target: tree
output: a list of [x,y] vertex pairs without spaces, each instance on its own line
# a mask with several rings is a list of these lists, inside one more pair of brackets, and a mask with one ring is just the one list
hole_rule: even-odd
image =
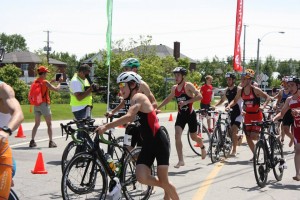
[[68,52],[54,52],[50,54],[50,56],[51,58],[59,60],[63,62],[67,63],[66,73],[68,78],[72,78],[75,72],[76,72],[76,68],[79,64],[79,63],[75,54],[70,55]]
[[21,103],[23,103],[27,102],[27,98],[29,90],[29,88],[25,82],[19,79],[19,78],[21,75],[22,74],[21,69],[12,64],[8,64],[1,68],[0,69],[0,79],[9,85],[13,88],[15,92],[15,96],[17,100]]
[[19,34],[7,35],[5,33],[1,33],[0,36],[0,47],[4,48],[6,53],[13,52],[19,50],[23,51],[28,50],[25,38]]

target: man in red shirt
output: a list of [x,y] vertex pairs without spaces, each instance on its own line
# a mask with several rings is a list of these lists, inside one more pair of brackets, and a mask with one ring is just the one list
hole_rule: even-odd
[[[211,75],[207,75],[205,78],[206,83],[201,87],[200,91],[203,97],[201,100],[200,107],[201,109],[205,109],[208,110],[211,106],[210,104],[212,99],[213,93],[213,88],[212,83],[213,77]],[[213,131],[211,127],[211,115],[209,112],[207,119],[208,128],[209,132],[211,132]],[[214,127],[214,124],[213,125]]]

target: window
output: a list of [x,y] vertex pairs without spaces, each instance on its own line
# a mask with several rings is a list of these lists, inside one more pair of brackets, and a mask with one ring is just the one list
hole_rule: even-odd
[[21,70],[24,71],[28,70],[28,68],[29,64],[21,64]]

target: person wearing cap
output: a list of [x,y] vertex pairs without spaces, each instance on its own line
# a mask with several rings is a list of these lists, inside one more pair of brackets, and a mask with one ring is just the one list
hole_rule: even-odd
[[[90,67],[90,66],[86,64],[82,64],[84,65],[79,66],[77,73],[75,73],[70,82],[70,104],[72,112],[76,120],[85,119],[83,118],[91,117],[92,99],[92,86],[89,81]],[[77,137],[81,138],[83,133],[79,132]]]
[[[200,89],[201,95],[202,93],[203,98],[201,99],[200,108],[203,109],[210,110],[208,109],[212,106],[210,105],[213,97],[213,88],[212,84],[213,78],[211,75],[207,75],[205,78],[205,83]],[[213,132],[213,129],[211,125],[211,115],[209,112],[207,118],[206,116],[208,126],[208,130],[209,132]],[[213,126],[214,128],[214,123]]]
[[54,148],[58,146],[54,143],[52,136],[52,119],[51,115],[52,115],[50,107],[50,99],[49,90],[55,91],[59,91],[60,87],[60,82],[62,82],[62,76],[59,80],[59,84],[56,86],[52,85],[48,80],[46,80],[47,73],[50,72],[48,68],[44,66],[39,66],[37,70],[38,76],[38,78],[34,81],[40,82],[42,86],[42,91],[41,89],[42,95],[42,104],[38,106],[34,106],[35,122],[34,126],[32,130],[32,138],[30,142],[29,147],[36,147],[37,145],[34,139],[36,135],[38,127],[40,126],[41,118],[42,114],[43,115],[47,125],[47,129],[49,138],[49,148]]
[[293,129],[294,137],[294,144],[295,154],[294,158],[295,166],[295,170],[296,172],[294,177],[292,177],[293,180],[300,181],[300,117],[299,113],[300,105],[300,90],[299,92],[300,79],[295,76],[291,76],[287,78],[287,82],[289,87],[289,92],[292,94],[286,100],[282,109],[273,119],[273,121],[275,121],[279,119],[283,116],[291,109],[291,112],[294,119]]
[[[246,137],[247,143],[253,154],[255,146],[253,140],[257,140],[259,135],[260,130],[260,126],[247,125],[252,123],[252,121],[263,121],[263,115],[262,110],[264,109],[271,99],[269,95],[264,92],[259,88],[252,85],[252,78],[254,78],[255,73],[252,69],[248,69],[243,73],[241,75],[241,88],[239,88],[235,97],[225,109],[228,110],[238,103],[241,98],[244,102],[243,108],[245,113],[244,118],[244,130]],[[264,103],[261,107],[260,102],[261,97],[265,99]],[[253,157],[249,160],[253,162]]]

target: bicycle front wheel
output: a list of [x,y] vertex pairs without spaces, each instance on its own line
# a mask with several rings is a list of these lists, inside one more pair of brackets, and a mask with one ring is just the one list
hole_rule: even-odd
[[265,187],[267,181],[268,175],[268,169],[269,171],[267,164],[267,156],[264,142],[260,140],[256,143],[254,152],[253,163],[255,178],[257,183],[259,187]]
[[69,199],[105,199],[108,188],[108,184],[107,175],[101,162],[97,159],[95,159],[93,154],[83,152],[78,154],[69,162],[64,171],[62,179],[61,186],[62,195],[64,200]]
[[[202,125],[198,122],[197,126],[198,136],[198,137],[202,138],[203,143],[208,151],[210,148],[210,134],[207,129],[204,125],[200,126]],[[194,153],[199,156],[201,156],[201,149],[199,144],[192,140],[189,130],[187,132],[187,137],[189,145]]]
[[270,144],[272,144],[271,149],[273,153],[273,159],[272,157],[273,163],[273,172],[275,177],[277,181],[281,181],[283,176],[284,171],[284,167],[283,165],[285,161],[284,160],[283,152],[282,147],[282,146],[279,140],[273,137],[272,138]]
[[[121,182],[124,195],[127,200],[134,200],[138,199],[141,200],[145,200],[149,199],[150,196],[153,189],[153,187],[151,186],[145,185],[138,182],[136,176],[136,162],[139,155],[141,151],[141,147],[136,147],[138,148],[133,149],[130,154],[128,154],[124,161],[124,163],[121,174]],[[152,164],[151,171],[151,175],[155,176],[155,172],[154,167]]]

